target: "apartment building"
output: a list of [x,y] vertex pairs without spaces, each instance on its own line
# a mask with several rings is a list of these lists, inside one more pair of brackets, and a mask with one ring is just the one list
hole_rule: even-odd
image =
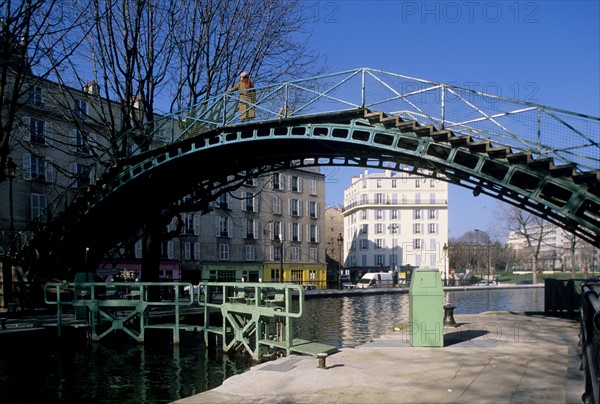
[[239,189],[226,193],[212,203],[208,213],[188,215],[185,231],[179,239],[173,240],[173,253],[178,249],[185,279],[190,281],[271,282],[290,282],[302,284],[314,284],[321,288],[326,288],[325,243],[321,241],[324,225],[324,198],[325,192],[324,175],[316,168],[290,169],[247,180]]
[[352,184],[345,189],[344,198],[344,267],[359,275],[366,272],[381,271],[393,271],[404,272],[407,267],[431,267],[439,269],[443,277],[449,274],[445,247],[448,241],[448,187],[446,182],[439,179],[416,175],[405,172],[395,172],[387,169],[381,172],[369,173],[368,169],[361,174],[352,178]]
[[[507,245],[514,254],[514,264],[512,270],[532,270],[534,263],[534,259],[537,259],[537,269],[546,271],[575,270],[576,272],[595,273],[599,271],[600,249],[596,248],[590,244],[578,238],[557,225],[545,222],[542,226],[538,224],[530,226],[523,230],[510,232],[507,239]],[[530,245],[527,240],[526,234],[532,240]]]
[[[286,281],[326,285],[325,252],[321,242],[325,188],[323,175],[315,168],[284,171],[249,180],[239,189],[226,194],[211,204],[208,213],[192,212],[182,214],[184,224],[180,236],[162,243],[160,276],[165,279],[240,281]],[[112,116],[119,117],[118,106],[99,96],[98,85],[92,82],[79,89],[70,88],[33,76],[16,117],[16,134],[11,138],[10,173],[8,180],[0,183],[0,226],[2,237],[0,241],[0,255],[9,255],[8,234],[16,235],[15,248],[23,244],[29,231],[49,220],[77,197],[78,192],[94,182],[102,169],[99,165],[114,158],[111,140],[106,131],[105,115],[113,108]],[[113,257],[109,265],[98,269],[98,273],[104,276],[120,273],[126,279],[140,278],[142,248],[140,240],[129,250],[123,247],[118,260]],[[152,148],[164,145],[180,128],[174,123],[157,132],[148,147]],[[132,143],[127,145],[129,155],[139,153],[137,146]]]

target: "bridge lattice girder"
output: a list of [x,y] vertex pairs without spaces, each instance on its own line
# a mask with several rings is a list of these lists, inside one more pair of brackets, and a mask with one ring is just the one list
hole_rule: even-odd
[[[540,216],[600,248],[600,172],[578,172],[575,165],[554,166],[552,159],[534,159],[529,152],[514,153],[506,146],[496,147],[488,141],[474,141],[468,136],[455,136],[451,130],[441,130],[377,112],[357,109],[349,111],[218,128],[202,131],[185,139],[122,161],[106,173],[83,197],[78,199],[36,236],[29,247],[38,253],[37,263],[45,268],[52,267],[72,268],[83,264],[82,259],[97,258],[107,250],[138,231],[143,225],[186,195],[191,194],[205,206],[228,187],[240,185],[245,177],[239,173],[254,176],[291,167],[328,166],[353,166],[385,168],[398,171],[413,171],[471,189],[475,195],[482,193]],[[90,247],[91,256],[82,254],[86,247]]]

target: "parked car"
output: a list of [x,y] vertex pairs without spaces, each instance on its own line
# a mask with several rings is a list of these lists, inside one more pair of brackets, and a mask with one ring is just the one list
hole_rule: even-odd
[[347,275],[342,275],[341,280],[341,285],[342,289],[350,289],[354,287],[354,285],[351,281],[349,276]]
[[380,272],[378,273],[366,273],[360,280],[357,284],[357,288],[370,288],[389,287],[393,287],[393,278],[391,273],[387,272]]
[[318,289],[316,285],[312,284],[306,284],[308,285],[304,285],[304,290],[307,291],[317,290]]

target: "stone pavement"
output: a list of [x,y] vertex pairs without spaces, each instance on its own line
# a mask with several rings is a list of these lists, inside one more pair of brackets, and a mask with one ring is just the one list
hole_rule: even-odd
[[406,325],[400,325],[388,335],[355,348],[345,348],[326,358],[326,368],[319,368],[319,359],[305,356],[292,356],[257,365],[245,373],[231,377],[215,389],[177,401],[178,404],[204,403],[379,403],[514,403],[580,403],[584,387],[583,372],[579,370],[580,363],[578,343],[579,321],[534,314],[489,312],[475,315],[454,315],[459,327],[444,327],[444,347],[410,347]]

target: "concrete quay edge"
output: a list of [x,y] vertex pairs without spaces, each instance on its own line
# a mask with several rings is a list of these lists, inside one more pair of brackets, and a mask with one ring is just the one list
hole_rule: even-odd
[[319,368],[319,359],[306,356],[291,356],[256,365],[246,372],[229,378],[218,388],[175,401],[179,404],[212,403],[268,403],[272,404],[307,403],[466,403],[581,403],[584,386],[583,373],[580,369],[579,321],[558,317],[549,317],[539,313],[489,312],[478,314],[456,314],[457,327],[443,327],[444,347],[410,347],[408,334],[402,324],[382,337],[353,348],[343,348],[337,353],[326,358],[325,368]]

